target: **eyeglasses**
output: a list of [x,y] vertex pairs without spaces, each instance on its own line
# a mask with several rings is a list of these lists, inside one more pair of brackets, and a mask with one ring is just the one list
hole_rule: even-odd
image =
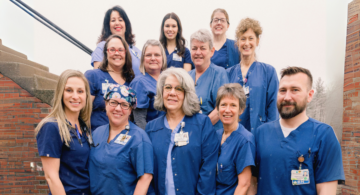
[[178,95],[184,92],[184,89],[182,87],[178,86],[173,87],[169,84],[165,84],[167,85],[164,85],[164,90],[166,93],[170,93],[171,92],[174,87],[175,89],[175,93]]
[[217,18],[213,18],[212,23],[218,23],[220,20],[220,23],[225,24],[223,23],[227,22],[226,18],[220,18],[222,19]]
[[125,53],[125,49],[116,49],[112,47],[113,48],[109,48],[106,50],[110,53],[108,54],[115,54],[117,52],[121,53]]
[[131,107],[130,106],[128,103],[124,102],[120,103],[115,100],[110,100],[108,104],[113,107],[117,107],[119,104],[121,108],[125,110],[127,110]]

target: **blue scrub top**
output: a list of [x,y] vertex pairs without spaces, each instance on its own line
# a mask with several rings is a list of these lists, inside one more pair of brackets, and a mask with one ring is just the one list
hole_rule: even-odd
[[[91,129],[94,131],[98,127],[109,123],[108,118],[106,115],[105,106],[105,102],[103,97],[109,84],[106,83],[114,84],[118,84],[110,75],[108,72],[105,72],[99,69],[95,69],[93,70],[89,70],[85,72],[85,76],[87,79],[89,83],[90,88],[90,92],[92,96],[96,96],[93,102],[93,108],[91,118]],[[121,85],[125,85],[127,86],[130,84],[126,82],[125,83]]]
[[213,63],[226,69],[231,67],[239,63],[240,61],[240,53],[238,48],[236,45],[234,40],[229,39],[228,38],[222,47],[219,51],[215,51],[214,55],[212,56],[211,60]]
[[[256,168],[253,174],[258,177],[258,195],[267,194],[292,194],[296,195],[309,194],[317,195],[316,188],[316,184],[326,182],[338,180],[345,180],[342,161],[341,147],[332,128],[328,125],[310,118],[295,130],[290,133],[288,137],[284,137],[282,130],[280,126],[279,120],[273,121],[260,126],[254,132],[256,144]],[[291,179],[291,170],[299,170],[299,166],[298,157],[302,155],[306,159],[302,164],[302,170],[309,169],[310,184],[293,186]]]
[[223,46],[217,51],[215,50],[214,54],[211,59],[212,62],[218,66],[225,68],[225,69],[228,68],[228,62],[227,47],[227,43],[225,42]]
[[154,101],[156,94],[156,89],[157,81],[151,76],[147,73],[145,73],[145,75],[142,74],[137,77],[130,83],[130,87],[135,90],[135,91],[137,95],[137,108],[146,109],[147,109],[146,123],[160,116],[165,114],[165,112],[159,111],[157,111],[154,107]]
[[[132,68],[134,72],[135,76],[135,77],[141,74],[140,69],[139,70],[140,64],[141,52],[137,47],[130,45],[129,46],[129,51],[131,55],[132,63]],[[94,66],[94,63],[95,61],[102,62],[103,58],[103,52],[106,41],[101,41],[97,46],[96,48],[91,55],[91,66]]]
[[243,114],[240,117],[242,125],[246,128],[252,132],[259,126],[267,122],[277,120],[279,117],[279,115],[276,103],[277,101],[277,95],[279,84],[277,74],[275,68],[270,65],[260,62],[255,61],[250,67],[246,76],[247,80],[246,84],[243,80],[240,64],[238,64],[226,70],[228,74],[230,83],[238,83],[244,87],[249,87],[249,95],[246,101],[246,107]]
[[177,47],[170,55],[167,49],[165,48],[166,55],[167,59],[167,65],[168,69],[170,67],[182,68],[184,67],[184,63],[188,63],[192,65],[193,68],[193,62],[192,64],[191,56],[190,52],[188,48],[185,48],[185,52],[183,57],[178,56],[177,53]]
[[[244,168],[250,166],[255,166],[255,139],[253,135],[240,124],[238,124],[237,130],[233,131],[231,134],[221,146],[220,151],[220,155],[218,161],[217,169],[216,186],[216,195],[233,195],[235,191],[238,184],[238,175],[243,172]],[[217,133],[220,144],[224,131],[224,129],[218,129]]]
[[[189,133],[189,144],[180,147],[174,146],[171,153],[172,165],[172,169],[176,193],[178,195],[182,194],[191,195],[199,194],[208,195],[215,195],[216,185],[216,165],[218,157],[219,142],[210,120],[207,116],[198,113],[192,116],[187,116],[182,120],[186,123],[183,131]],[[165,116],[162,116],[148,123],[146,127],[146,132],[153,144],[154,152],[154,178],[151,184],[154,186],[156,194],[164,194],[165,190],[165,183],[168,151],[171,139],[171,130],[167,128],[164,123]]]
[[[69,130],[72,140],[70,143],[70,148],[66,146],[64,142],[61,139],[59,132],[58,122],[48,122],[44,124],[36,137],[39,154],[39,156],[44,157],[60,158],[59,177],[65,190],[66,194],[74,195],[79,194],[90,195],[90,183],[88,167],[88,159],[90,151],[90,147],[87,141],[87,138],[84,132],[81,137],[82,146],[78,141],[76,133],[76,130],[72,128]],[[51,195],[51,191],[49,194]]]
[[94,144],[99,144],[98,146],[91,149],[89,161],[90,182],[91,194],[117,194],[126,195],[133,194],[139,178],[146,173],[153,174],[153,147],[145,131],[129,121],[130,129],[128,135],[131,137],[125,145],[114,143],[120,134],[125,134],[127,130],[124,130],[108,143],[107,142],[109,135],[109,125],[105,125],[98,128],[93,134]]
[[[211,63],[208,69],[200,76],[196,82],[195,87],[196,93],[199,99],[202,114],[208,115],[215,109],[216,105],[216,99],[219,86],[220,87],[225,84],[229,83],[228,77],[225,69],[221,67],[214,65],[216,64]],[[220,120],[214,125],[214,130],[217,130],[222,128],[222,124]],[[194,70],[189,71],[190,75],[193,79],[195,83],[196,72],[195,68]]]

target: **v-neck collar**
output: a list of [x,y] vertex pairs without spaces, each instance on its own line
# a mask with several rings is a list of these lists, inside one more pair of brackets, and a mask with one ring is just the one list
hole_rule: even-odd
[[127,83],[126,79],[125,82],[123,84],[116,82],[109,72],[107,72],[103,71],[103,72],[107,73],[109,77],[110,77],[112,81],[111,82],[106,80],[108,79],[106,77],[105,82],[107,81],[107,83],[112,83],[122,85],[126,85],[126,81]]
[[223,144],[221,144],[221,142],[222,136],[224,132],[224,128],[222,132],[220,141],[221,147],[222,148],[229,144],[231,140],[232,140],[235,135],[235,132],[238,131],[239,131],[240,126],[238,122],[238,126],[237,129],[232,132],[229,137],[225,140]]
[[193,79],[196,87],[198,84],[200,80],[201,82],[201,78],[206,77],[207,76],[205,75],[209,73],[206,73],[210,71],[210,67],[211,69],[213,64],[212,61],[209,66],[204,72],[201,76],[200,74],[200,76],[196,81],[196,73],[197,75],[195,68],[194,71],[194,76]]
[[[246,78],[248,82],[249,80],[249,74],[251,74],[251,73],[254,69],[257,63],[257,61],[254,61],[251,65],[248,70],[245,78]],[[241,64],[239,63],[238,69],[239,67],[240,76],[239,74],[240,81],[242,84],[243,86],[244,84],[244,82],[241,69]]]
[[166,47],[166,54],[169,55],[177,51],[177,47],[175,47],[173,52],[170,53]]
[[151,80],[156,81],[154,82],[158,82],[154,79],[156,78],[154,78],[149,74],[146,72],[145,71],[145,76],[151,78]]
[[[127,131],[124,129],[119,133],[111,140],[109,141],[111,142],[107,142],[107,141],[109,137],[110,126],[108,123],[105,131],[105,134],[106,144],[110,145],[110,144],[114,143],[114,142],[119,136],[121,134],[125,131],[123,130]],[[131,124],[129,121],[129,134],[131,130]]]
[[307,120],[301,124],[294,130],[285,138],[284,133],[283,135],[282,129],[280,123],[280,119],[277,120],[275,124],[275,130],[277,134],[278,139],[282,144],[290,142],[290,140],[295,139],[297,135],[300,131],[299,129],[301,129],[305,124],[306,126],[310,119],[309,117],[308,120]]

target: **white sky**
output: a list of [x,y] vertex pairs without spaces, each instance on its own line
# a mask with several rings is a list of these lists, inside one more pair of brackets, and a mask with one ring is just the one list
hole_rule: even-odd
[[[287,66],[300,66],[310,69],[315,79],[321,76],[327,83],[336,82],[343,82],[347,12],[347,5],[351,0],[256,0],[252,1],[244,0],[198,0],[166,1],[154,0],[150,1],[142,0],[133,1],[105,0],[101,1],[89,0],[78,0],[74,1],[66,0],[24,0],[28,5],[46,17],[94,51],[102,27],[102,23],[106,10],[115,5],[120,5],[125,9],[130,19],[137,42],[136,46],[141,49],[147,39],[159,39],[161,21],[165,14],[173,11],[180,17],[183,27],[183,36],[188,40],[191,34],[201,28],[210,29],[209,24],[212,11],[216,8],[225,8],[230,16],[230,27],[227,33],[228,38],[234,39],[235,29],[240,20],[245,17],[251,17],[259,20],[263,28],[263,32],[257,52],[258,60],[273,65],[279,74],[281,69]],[[59,75],[63,71],[67,69],[76,69],[84,72],[91,68],[90,61],[91,57],[32,18],[8,0],[0,0],[0,37],[4,45],[26,54],[29,59],[49,67],[51,72]]]

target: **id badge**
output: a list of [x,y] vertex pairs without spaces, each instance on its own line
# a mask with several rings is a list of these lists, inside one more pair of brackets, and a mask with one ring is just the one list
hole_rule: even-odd
[[292,185],[299,185],[310,184],[309,170],[307,169],[303,169],[301,170],[293,170],[291,171],[291,175]]
[[249,86],[245,86],[243,87],[245,95],[249,95]]
[[174,53],[173,56],[173,60],[176,61],[180,61],[181,62],[182,61],[182,57],[178,56],[178,54]]
[[114,143],[120,144],[122,145],[126,145],[126,144],[129,140],[131,137],[131,136],[124,134],[120,134],[117,139],[116,139]]
[[102,94],[105,94],[107,89],[111,84],[112,83],[102,83]]
[[179,132],[181,133],[176,133],[175,136],[174,141],[177,146],[183,146],[188,144],[189,143],[189,139],[188,132],[183,132],[185,133]]

